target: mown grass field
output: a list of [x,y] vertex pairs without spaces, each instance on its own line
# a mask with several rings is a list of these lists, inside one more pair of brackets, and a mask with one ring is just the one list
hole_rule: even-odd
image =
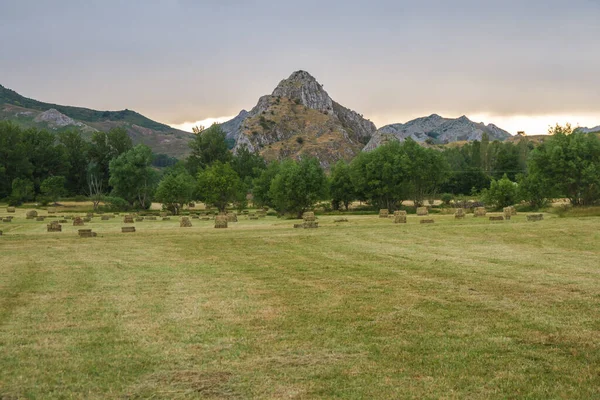
[[212,229],[212,221],[193,220],[193,228],[179,228],[178,220],[135,223],[138,233],[120,234],[121,220],[95,221],[87,225],[98,233],[98,238],[77,238],[76,227],[64,224],[62,233],[45,233],[46,222],[26,221],[20,209],[12,223],[0,223],[0,338],[0,399],[72,399],[299,398],[391,399],[600,398],[600,218],[557,218],[549,216],[543,222],[527,223],[523,214],[506,223],[471,217],[457,222],[450,216],[435,216],[435,225],[419,225],[417,216],[409,216],[409,223],[401,226],[375,216],[348,216],[348,223],[333,223],[335,217],[321,217],[318,230],[291,229],[293,222],[270,217],[256,222],[242,219],[225,230]]

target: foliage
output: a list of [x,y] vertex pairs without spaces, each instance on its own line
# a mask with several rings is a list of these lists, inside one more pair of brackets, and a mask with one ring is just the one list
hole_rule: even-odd
[[157,187],[154,198],[163,204],[163,206],[177,216],[185,205],[194,199],[194,194],[196,187],[196,182],[192,176],[186,171],[177,170],[164,176]]
[[267,168],[261,171],[260,175],[253,180],[252,195],[253,193],[253,202],[256,206],[261,207],[267,206],[270,207],[275,207],[274,201],[271,195],[270,188],[273,180],[279,172],[280,168],[280,162],[274,161],[268,164]]
[[449,206],[453,199],[454,199],[454,195],[453,195],[450,193],[443,193],[440,197],[440,198],[442,202],[445,206]]
[[216,161],[209,167],[198,173],[198,186],[199,198],[206,203],[216,207],[220,212],[224,212],[229,204],[237,200],[242,202],[245,197],[245,187],[237,174],[230,164]]
[[233,157],[230,164],[245,185],[250,189],[252,188],[253,182],[262,172],[266,167],[266,163],[263,157],[262,157],[257,153],[250,152],[246,146],[242,144]]
[[338,210],[342,204],[347,212],[350,202],[356,199],[356,196],[350,170],[350,166],[345,161],[341,160],[336,163],[332,169],[329,181],[330,185],[330,193],[332,200],[333,209]]
[[131,206],[135,206],[146,209],[150,207],[151,197],[156,187],[157,177],[157,173],[151,168],[152,160],[152,152],[150,148],[144,145],[138,145],[110,161],[109,167],[110,171],[110,176],[109,183],[113,188],[112,195],[125,199]]
[[578,132],[572,133],[569,124],[566,127],[557,126],[551,131],[553,135],[532,152],[528,165],[528,179],[539,186],[540,197],[550,198],[563,196],[569,199],[574,206],[592,205],[600,201],[600,141],[597,136]]
[[232,156],[226,141],[226,134],[218,124],[214,124],[209,128],[204,130],[197,134],[193,140],[188,144],[191,149],[191,153],[187,160],[189,172],[193,175],[197,174],[201,170],[209,166],[218,160],[222,163],[226,163],[230,161]]
[[317,159],[311,158],[306,158],[298,162],[291,160],[287,160],[282,163],[279,171],[271,183],[269,195],[273,201],[275,208],[281,213],[292,213],[300,217],[318,201],[326,197],[327,193],[327,179],[324,172]]
[[9,202],[10,205],[20,205],[24,202],[33,200],[35,194],[33,182],[27,179],[15,178],[12,183],[12,190]]
[[55,202],[61,197],[66,194],[65,186],[66,182],[66,178],[62,176],[53,176],[49,177],[43,181],[40,188],[45,197],[47,197],[50,201]]
[[518,185],[510,180],[506,174],[499,181],[492,180],[490,188],[482,191],[481,196],[485,203],[496,207],[501,208],[513,205],[518,201]]

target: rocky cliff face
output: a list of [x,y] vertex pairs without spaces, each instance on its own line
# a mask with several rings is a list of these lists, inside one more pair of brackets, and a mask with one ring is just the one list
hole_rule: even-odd
[[591,128],[583,127],[577,129],[581,132],[588,133],[593,133],[600,132],[600,126],[595,126],[597,127]]
[[244,145],[251,151],[257,151],[268,160],[312,156],[317,157],[323,166],[327,168],[340,159],[351,160],[368,141],[376,130],[375,125],[358,114],[334,102],[318,81],[306,71],[296,71],[287,79],[281,81],[272,94],[261,97],[255,107],[249,112],[242,112],[235,118],[221,125],[228,138],[236,141],[235,151]]
[[430,116],[416,119],[403,124],[402,123],[389,125],[380,128],[372,137],[363,150],[367,151],[371,150],[390,140],[396,140],[403,141],[409,138],[418,142],[423,142],[428,141],[441,144],[449,143],[459,141],[468,141],[481,140],[484,132],[488,134],[490,141],[497,140],[502,141],[512,136],[509,133],[492,124],[486,125],[482,123],[476,123],[470,120],[465,116],[455,119],[444,118],[438,115],[434,114]]

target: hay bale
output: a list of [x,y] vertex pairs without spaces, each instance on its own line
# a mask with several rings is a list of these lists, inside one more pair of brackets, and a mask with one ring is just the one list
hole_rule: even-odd
[[434,222],[434,220],[432,219],[421,219],[420,222],[422,224],[433,224]]
[[246,215],[250,213],[249,212],[248,210],[244,210],[243,209],[242,214]]
[[257,214],[255,213],[251,213],[253,214],[248,214],[248,219],[253,220],[258,220],[259,218]]
[[302,223],[300,224],[294,224],[294,226],[292,227],[297,228],[304,228],[304,224]]
[[531,215],[527,215],[527,221],[534,222],[541,221],[544,219],[543,214],[529,214]]
[[503,215],[506,220],[510,220],[512,215],[512,209],[510,209],[515,207],[505,207],[503,210]]
[[163,216],[162,221],[169,221],[170,219],[170,217],[164,217]]
[[461,219],[465,218],[465,212],[463,208],[458,208],[456,209],[455,210],[455,214],[454,212],[455,219]]
[[485,217],[487,213],[485,207],[476,207],[474,210],[474,217]]
[[227,228],[228,226],[228,220],[227,215],[224,215],[220,214],[222,215],[217,215],[215,218],[215,228]]
[[238,222],[237,215],[236,213],[231,212],[226,214],[228,222]]
[[33,219],[39,216],[36,210],[30,210],[26,212],[26,218],[29,219]]
[[196,206],[197,205],[193,202],[190,202],[188,205],[189,208],[195,208]]
[[389,210],[387,209],[380,209],[379,212],[379,218],[388,218],[389,216]]
[[62,232],[62,225],[61,225],[56,221],[54,221],[49,224],[47,224],[47,232]]
[[491,221],[504,221],[504,216],[490,216],[489,219]]
[[194,215],[190,218],[194,219],[198,219],[201,218],[197,215]]
[[7,207],[7,213],[15,213],[16,211],[15,207]]
[[47,209],[48,214],[55,214],[56,212],[56,208],[52,207],[51,207]]
[[84,226],[84,222],[82,218],[80,217],[75,217],[73,220],[73,226]]
[[46,219],[45,218],[44,216],[38,216],[37,218],[36,216],[36,221],[41,222],[42,222]]
[[86,216],[88,218],[93,218],[94,216],[94,214],[92,213],[87,213]]
[[12,221],[12,219],[10,218],[4,218],[3,217],[2,222],[7,223],[13,222]]
[[67,223],[67,220],[66,219],[62,219],[57,222],[61,223]]
[[135,220],[136,222],[140,222],[144,221],[144,217],[136,217]]
[[420,216],[427,216],[428,214],[428,208],[426,207],[418,207],[417,210],[417,215]]
[[101,219],[102,221],[106,221],[110,220],[110,217],[106,215],[102,216]]
[[90,229],[79,229],[78,232],[79,237],[86,238],[95,237],[98,235]]
[[407,223],[407,216],[406,211],[396,211],[394,214],[394,223],[397,224],[403,223]]
[[316,217],[314,213],[315,212],[304,212],[302,217],[305,222],[312,222],[316,221]]
[[517,211],[515,207],[513,206],[508,207],[510,208],[511,212],[511,216],[515,216],[517,215]]
[[86,217],[84,218],[83,219],[84,223],[88,223],[91,222],[91,218],[87,217]]
[[346,218],[338,218],[340,219],[335,219],[334,221],[335,223],[339,223],[348,222],[348,219]]
[[131,215],[126,215],[123,220],[123,223],[129,224],[127,223],[133,224],[134,222],[134,217]]
[[190,218],[185,216],[181,218],[180,223],[180,227],[192,227],[192,224]]
[[150,216],[146,217],[147,220],[152,221],[156,221],[157,219],[157,217],[155,216]]
[[122,233],[134,233],[136,232],[136,228],[132,226],[127,226],[129,227],[122,227]]
[[306,229],[313,229],[318,228],[318,222],[314,221],[305,221],[303,224],[303,228]]

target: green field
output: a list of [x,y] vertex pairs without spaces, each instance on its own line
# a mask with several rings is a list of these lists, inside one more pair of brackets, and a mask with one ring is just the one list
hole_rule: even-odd
[[75,227],[64,224],[62,233],[45,233],[46,222],[26,221],[21,209],[12,223],[0,223],[0,337],[0,399],[60,399],[307,398],[389,399],[600,398],[600,218],[558,218],[547,215],[543,222],[527,223],[523,214],[508,222],[494,222],[469,216],[461,222],[438,214],[434,225],[420,225],[416,216],[409,216],[408,225],[397,225],[375,216],[348,216],[349,223],[334,223],[335,217],[321,217],[319,230],[292,229],[293,222],[270,217],[257,221],[242,219],[224,231],[212,228],[212,221],[193,220],[193,228],[179,228],[178,220],[135,223],[136,234],[120,234],[121,220],[101,221],[97,218],[87,225],[98,233],[98,238],[77,238]]

